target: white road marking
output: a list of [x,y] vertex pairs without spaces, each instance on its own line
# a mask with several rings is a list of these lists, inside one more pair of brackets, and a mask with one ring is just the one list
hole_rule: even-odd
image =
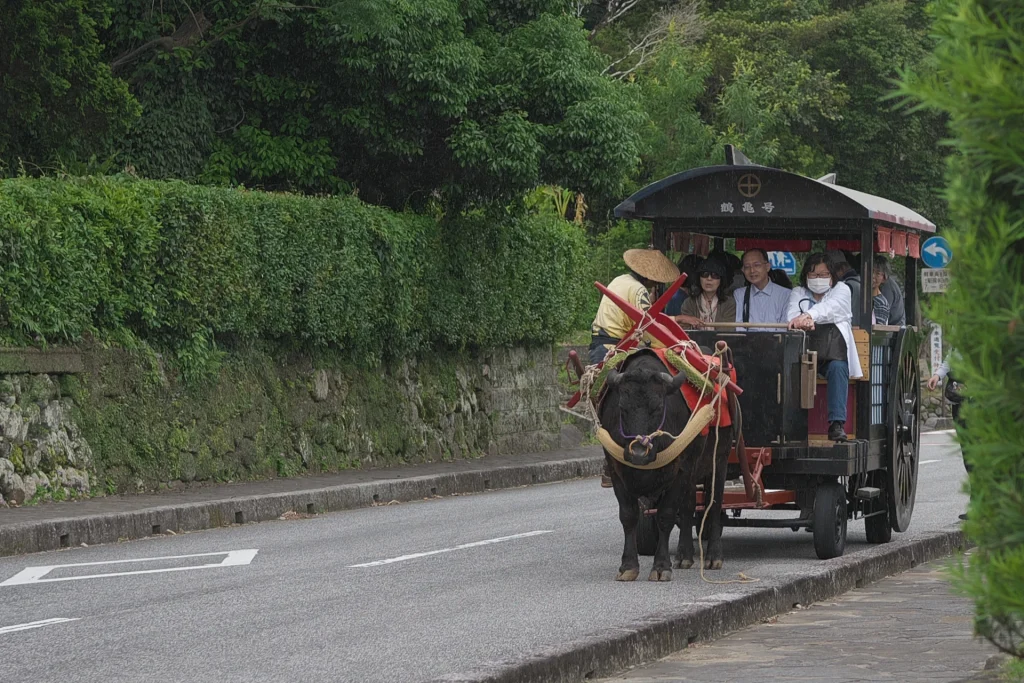
[[357,568],[378,566],[420,558],[474,547],[483,546],[529,537],[552,533],[554,530],[539,530],[529,532],[458,545],[453,547],[425,552],[412,554],[360,564],[350,565],[349,568]]
[[[212,568],[249,565],[258,553],[257,549],[242,550],[183,555],[108,561],[29,567],[7,580],[0,583],[0,587],[40,583],[113,577],[131,575],[183,571]],[[56,569],[76,567],[106,565],[181,559],[198,557],[219,556],[227,556],[221,562],[184,567],[161,568],[56,578],[42,578],[47,574]]]
[[26,630],[33,629],[55,624],[76,621],[80,618],[52,618],[45,620],[3,627],[0,627],[0,635],[8,633]]
[[921,465],[939,462],[942,460],[936,459],[930,459],[928,460],[924,460],[919,463]]

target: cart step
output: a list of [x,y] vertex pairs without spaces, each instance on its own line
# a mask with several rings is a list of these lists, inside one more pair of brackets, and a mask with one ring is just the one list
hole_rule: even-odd
[[881,492],[880,488],[874,487],[861,487],[855,492],[855,497],[859,499],[868,500],[880,497]]

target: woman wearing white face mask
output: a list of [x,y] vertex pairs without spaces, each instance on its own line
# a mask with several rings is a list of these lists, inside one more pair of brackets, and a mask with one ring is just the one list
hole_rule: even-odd
[[838,441],[846,441],[844,427],[847,416],[848,379],[862,377],[862,372],[852,330],[852,305],[850,287],[834,278],[830,263],[823,253],[810,254],[805,262],[800,277],[800,286],[794,287],[789,300],[787,315],[790,329],[808,330],[808,350],[818,350],[818,373],[828,379],[827,397],[829,429],[828,439]]

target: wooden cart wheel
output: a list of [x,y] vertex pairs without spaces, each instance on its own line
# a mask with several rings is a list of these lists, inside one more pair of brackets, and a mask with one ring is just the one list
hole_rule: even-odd
[[837,482],[820,484],[816,490],[813,511],[813,536],[815,551],[819,559],[829,559],[841,556],[845,549],[847,526],[847,501],[845,488]]
[[870,508],[870,512],[880,512],[864,519],[867,542],[875,544],[890,543],[892,536],[892,528],[889,517],[888,499],[890,490],[886,484],[886,472],[879,470],[870,473],[868,481],[870,486],[878,487],[881,491],[881,500],[874,503]]
[[912,328],[904,328],[899,334],[890,374],[891,381],[888,399],[888,419],[889,429],[887,449],[887,468],[886,488],[889,510],[889,522],[895,531],[905,532],[909,527],[915,503],[919,460],[920,430],[920,386],[917,354],[919,345],[916,331]]
[[637,550],[639,555],[644,556],[654,556],[656,552],[659,534],[656,515],[651,515],[645,514],[645,509],[641,504],[640,511],[640,516],[637,525]]

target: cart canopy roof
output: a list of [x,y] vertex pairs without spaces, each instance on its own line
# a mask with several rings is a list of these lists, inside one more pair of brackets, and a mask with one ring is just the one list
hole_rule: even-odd
[[639,190],[615,208],[615,217],[649,220],[682,226],[714,226],[736,234],[752,231],[805,227],[812,230],[833,227],[853,219],[926,233],[935,233],[936,225],[907,207],[890,200],[834,184],[835,174],[815,179],[777,169],[756,165],[731,148],[727,148],[727,165],[701,167],[672,175]]

